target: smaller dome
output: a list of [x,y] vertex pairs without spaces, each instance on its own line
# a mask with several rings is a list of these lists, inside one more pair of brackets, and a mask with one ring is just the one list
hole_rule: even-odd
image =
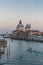
[[31,28],[31,24],[26,24],[25,30],[26,29],[30,29]]

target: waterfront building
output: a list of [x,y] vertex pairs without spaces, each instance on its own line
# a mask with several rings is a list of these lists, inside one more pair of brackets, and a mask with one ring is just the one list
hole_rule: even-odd
[[34,35],[40,35],[40,31],[36,30],[31,30],[31,34]]
[[40,33],[43,37],[43,32],[41,32]]
[[23,25],[21,20],[20,19],[18,26],[17,24],[16,30],[12,31],[12,38],[17,39],[31,39],[32,36],[36,35],[40,35],[40,32],[37,30],[31,30],[31,24],[26,24],[25,28],[24,25]]
[[31,25],[32,24],[26,24],[25,28],[24,29],[24,25],[23,25],[21,20],[20,19],[18,26],[17,24],[16,30],[12,31],[12,34],[19,33],[32,32],[30,31]]
[[4,37],[6,38],[10,38],[12,34],[9,34],[7,31],[6,34]]

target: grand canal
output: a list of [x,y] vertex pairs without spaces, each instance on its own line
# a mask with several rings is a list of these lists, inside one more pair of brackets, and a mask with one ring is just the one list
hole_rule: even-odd
[[[43,65],[43,43],[37,42],[26,41],[18,40],[6,39],[7,41],[7,47],[3,50],[5,50],[4,54],[0,54],[0,65]],[[31,47],[33,51],[32,52],[28,52],[27,50],[30,46]],[[0,36],[0,38],[1,38],[1,37]]]

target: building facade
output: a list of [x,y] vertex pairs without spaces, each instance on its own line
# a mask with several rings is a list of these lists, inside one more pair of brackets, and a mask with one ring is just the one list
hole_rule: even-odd
[[26,24],[25,28],[24,25],[23,25],[21,20],[20,19],[18,26],[17,24],[16,30],[12,31],[12,37],[18,39],[27,39],[33,35],[39,35],[39,31],[35,30],[31,30],[31,24]]

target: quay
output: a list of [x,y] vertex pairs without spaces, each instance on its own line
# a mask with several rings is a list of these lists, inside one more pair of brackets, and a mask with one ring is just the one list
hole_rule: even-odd
[[32,39],[34,38],[30,39],[21,39],[17,38],[19,39],[15,38],[11,38],[11,39],[16,40],[21,40],[30,41],[41,42],[43,43],[43,40],[41,39]]

